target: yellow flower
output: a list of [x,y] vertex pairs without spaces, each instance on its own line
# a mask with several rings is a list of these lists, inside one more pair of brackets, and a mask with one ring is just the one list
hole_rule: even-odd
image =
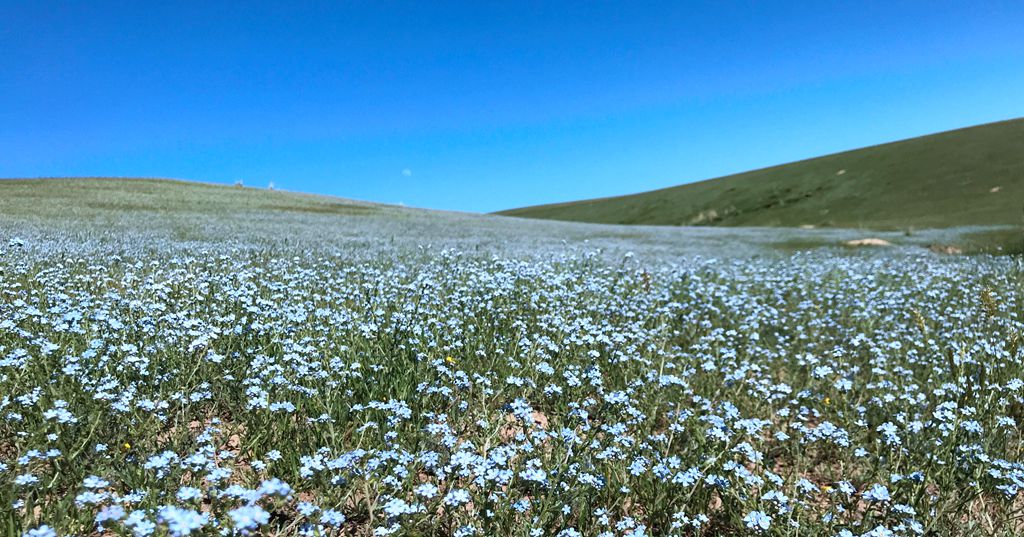
[[456,361],[452,356],[448,356],[445,358],[445,362],[446,362],[453,365],[457,362]]
[[122,449],[125,451],[127,451],[131,449],[131,444],[127,442],[126,442],[122,445]]
[[830,397],[825,397],[824,400],[824,404],[826,405],[830,405],[831,401]]

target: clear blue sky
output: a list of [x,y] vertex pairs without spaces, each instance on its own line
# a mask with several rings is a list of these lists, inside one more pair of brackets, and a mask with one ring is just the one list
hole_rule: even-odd
[[0,177],[111,175],[171,177],[262,186],[273,180],[279,188],[426,207],[478,211],[643,191],[906,137],[1024,115],[1024,2],[693,2],[347,2],[215,3],[0,1]]

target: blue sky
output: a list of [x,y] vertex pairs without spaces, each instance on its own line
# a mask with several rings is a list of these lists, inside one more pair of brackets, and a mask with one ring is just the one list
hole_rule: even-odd
[[0,177],[75,176],[155,176],[265,186],[431,208],[482,211],[648,190],[891,140],[1024,115],[1024,2],[524,2],[409,3],[388,1],[257,3],[56,3],[0,0]]

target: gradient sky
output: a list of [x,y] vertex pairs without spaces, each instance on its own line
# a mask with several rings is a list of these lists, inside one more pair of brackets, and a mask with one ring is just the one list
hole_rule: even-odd
[[59,2],[0,0],[0,177],[77,176],[158,176],[263,186],[272,180],[279,188],[424,207],[476,211],[637,192],[962,126],[1024,116],[1024,2],[619,2],[300,2],[225,4],[214,2]]

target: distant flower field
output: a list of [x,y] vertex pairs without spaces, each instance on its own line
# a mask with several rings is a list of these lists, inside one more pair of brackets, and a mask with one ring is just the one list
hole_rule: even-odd
[[12,239],[0,253],[0,528],[8,535],[399,535],[512,536],[771,535],[882,536],[1016,534],[1024,530],[1021,421],[1024,417],[1024,280],[1016,262],[1008,258],[820,253],[727,260],[596,254],[584,250],[490,253],[434,249],[379,257],[349,250],[205,247],[125,252],[53,247],[35,248]]

